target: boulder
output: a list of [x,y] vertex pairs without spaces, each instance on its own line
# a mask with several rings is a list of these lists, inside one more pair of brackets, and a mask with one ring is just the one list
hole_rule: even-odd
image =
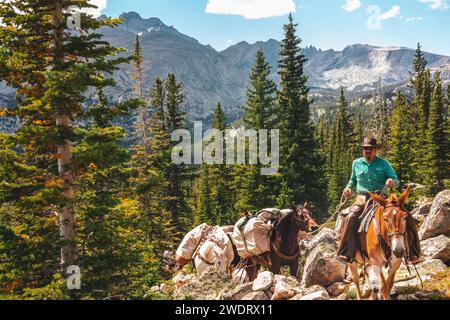
[[152,293],[156,293],[160,292],[160,287],[158,286],[152,286],[149,291]]
[[252,292],[246,295],[241,299],[244,300],[249,300],[258,301],[265,300],[269,300],[269,298],[266,294],[265,292],[259,291],[257,292]]
[[433,201],[429,201],[422,203],[413,209],[410,213],[413,215],[417,215],[426,216],[429,214]]
[[174,278],[173,276],[172,282],[175,284],[176,288],[179,288],[185,285],[192,283],[196,279],[194,274],[190,274],[186,275],[182,272],[179,272]]
[[275,284],[274,292],[272,296],[271,300],[283,300],[292,298],[294,296],[300,292],[300,290],[296,288],[299,284],[297,280],[295,278],[291,277],[289,278],[285,277],[277,280]]
[[333,243],[326,242],[318,244],[307,257],[305,264],[302,280],[305,286],[309,287],[316,284],[325,287],[329,286],[336,282],[342,281],[345,277],[346,265],[340,262],[335,259],[338,247],[336,241]]
[[425,240],[421,242],[422,255],[428,260],[433,259],[439,259],[448,265],[450,262],[450,240],[446,235],[441,235],[434,238],[430,238]]
[[163,283],[160,286],[160,291],[164,294],[168,294],[172,289],[172,287],[170,285]]
[[346,285],[342,282],[337,282],[326,288],[326,289],[329,295],[334,297],[338,297],[339,296],[345,291],[346,287]]
[[[418,278],[414,268],[410,267],[411,273],[410,275],[406,268],[402,263],[402,266],[397,270],[394,281],[393,292],[396,292],[403,288],[420,286],[420,279]],[[432,276],[438,273],[446,271],[447,267],[441,260],[437,259],[432,259],[416,265],[417,270],[421,277],[422,281],[430,280]]]
[[316,246],[320,244],[327,243],[334,245],[336,244],[337,238],[335,233],[333,229],[327,228],[323,228],[312,240],[303,242],[303,246],[305,249],[306,253],[308,253],[312,251]]
[[330,298],[326,290],[324,288],[323,290],[319,290],[308,294],[303,296],[298,300],[330,300]]
[[254,281],[252,287],[253,291],[264,291],[270,289],[274,282],[274,275],[269,271],[265,271],[260,273],[259,273],[257,277]]
[[[242,300],[243,297],[252,292],[252,287],[253,283],[249,282],[251,283],[246,283],[238,285],[231,291],[229,292],[229,299],[232,300]],[[228,295],[226,295],[227,296],[228,298]]]
[[450,190],[444,190],[437,195],[434,200],[430,209],[430,211],[419,231],[419,235],[421,240],[423,240],[431,238],[436,237],[442,234],[445,235],[450,236]]

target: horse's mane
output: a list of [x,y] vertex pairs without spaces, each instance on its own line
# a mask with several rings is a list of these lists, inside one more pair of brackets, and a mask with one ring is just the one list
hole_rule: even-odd
[[290,225],[292,222],[293,215],[297,212],[298,209],[296,207],[296,209],[291,211],[291,212],[283,214],[279,220],[276,227],[277,231],[284,233],[285,229],[291,227]]

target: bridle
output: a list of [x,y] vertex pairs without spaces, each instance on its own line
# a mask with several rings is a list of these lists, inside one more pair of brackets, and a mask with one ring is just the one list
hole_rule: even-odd
[[298,215],[298,212],[305,213],[304,209],[305,210],[307,210],[306,208],[302,206],[303,207],[296,208],[296,210],[294,218],[297,222],[303,224],[307,225],[310,220],[312,220],[312,217],[306,212],[307,219],[302,219],[302,214]]
[[[284,260],[289,261],[293,261],[297,259],[300,255],[300,249],[298,246],[296,253],[293,255],[288,256],[282,253],[277,247],[273,241],[271,241],[270,245],[275,255]],[[298,223],[303,223],[307,225],[307,224],[312,218],[309,214],[305,215],[308,217],[306,219],[302,219],[300,214],[300,218],[297,212],[301,211],[304,214],[304,210],[308,210],[303,206],[295,208],[295,213],[294,220]]]
[[[391,238],[394,236],[405,236],[406,232],[406,231],[402,233],[403,232],[395,232],[391,233],[389,232],[389,228],[387,223],[385,223],[386,231],[387,231],[387,235],[390,239]],[[390,207],[395,207],[401,209],[398,204],[394,203],[391,203],[386,206],[382,207],[385,209],[383,211]]]

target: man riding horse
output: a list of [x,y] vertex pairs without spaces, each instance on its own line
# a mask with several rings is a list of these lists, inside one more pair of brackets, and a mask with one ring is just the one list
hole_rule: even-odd
[[[348,199],[352,194],[352,189],[356,189],[358,195],[355,202],[350,208],[350,214],[346,217],[343,228],[344,228],[338,253],[338,260],[347,263],[353,262],[357,248],[358,242],[358,238],[359,218],[366,213],[367,206],[366,205],[370,198],[369,193],[378,193],[386,187],[391,188],[400,185],[396,173],[388,161],[378,156],[377,151],[378,147],[376,139],[366,137],[361,145],[363,156],[353,162],[352,173],[349,183],[343,192],[343,196]],[[415,219],[410,215],[407,216],[407,229],[409,252],[408,260],[414,264],[420,262],[421,249]]]

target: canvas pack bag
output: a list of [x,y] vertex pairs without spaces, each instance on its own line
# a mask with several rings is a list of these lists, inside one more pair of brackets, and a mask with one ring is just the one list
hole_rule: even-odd
[[210,233],[214,231],[212,227],[205,223],[198,226],[189,232],[183,239],[176,252],[176,255],[182,257],[183,259],[190,260],[193,258],[193,255],[201,243]]
[[239,256],[243,259],[270,251],[270,232],[273,228],[273,220],[278,219],[282,213],[277,209],[265,209],[258,212],[257,217],[245,217],[240,219],[235,225],[233,232],[232,237],[237,249]]

